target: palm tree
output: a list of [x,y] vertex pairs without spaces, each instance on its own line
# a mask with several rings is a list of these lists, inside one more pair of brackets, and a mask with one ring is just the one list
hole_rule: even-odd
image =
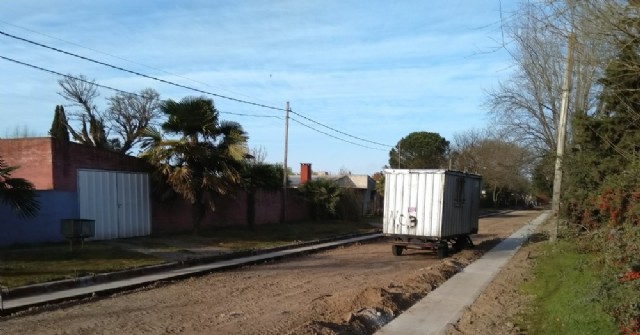
[[225,194],[231,190],[233,186],[240,182],[242,162],[247,152],[247,136],[239,123],[218,120],[219,113],[215,108],[212,100],[202,97],[187,97],[178,102],[169,99],[161,104],[161,110],[168,118],[161,126],[163,131],[173,137],[167,137],[154,128],[147,131],[147,137],[143,144],[143,157],[156,167],[157,172],[175,192],[192,204],[192,221],[194,230],[198,230],[207,208],[215,209],[213,200],[216,195]]
[[35,189],[33,184],[27,180],[22,178],[15,178],[11,176],[11,172],[17,169],[17,166],[9,166],[0,156],[0,203],[7,204],[13,208],[21,217],[33,217],[38,213],[40,206]]

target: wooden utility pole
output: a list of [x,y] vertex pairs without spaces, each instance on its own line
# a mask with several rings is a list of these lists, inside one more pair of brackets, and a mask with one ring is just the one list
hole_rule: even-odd
[[287,193],[288,171],[287,163],[288,149],[288,134],[289,112],[290,108],[287,100],[285,111],[285,135],[284,152],[283,175],[283,185],[281,203],[281,209],[280,222],[283,223],[286,221],[286,203]]
[[555,226],[552,232],[551,239],[553,241],[557,240],[559,221],[559,216],[561,189],[562,177],[562,167],[565,145],[567,118],[573,66],[573,52],[576,36],[573,31],[569,37],[566,66],[562,88],[562,96],[557,137],[557,149],[553,187],[552,210],[555,217]]

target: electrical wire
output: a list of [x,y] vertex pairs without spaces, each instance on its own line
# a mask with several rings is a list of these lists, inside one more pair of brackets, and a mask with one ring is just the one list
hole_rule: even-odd
[[275,107],[235,98],[215,93],[209,92],[195,88],[180,84],[179,84],[131,70],[89,58],[46,45],[0,31],[0,34],[12,38],[61,53],[88,61],[97,64],[109,67],[118,70],[164,83],[169,85],[194,91],[204,94],[237,102],[251,105],[274,110],[285,111],[281,108]]
[[[0,55],[0,58],[12,62],[46,72],[56,75],[87,83],[99,87],[111,90],[117,92],[121,93],[135,96],[142,97],[141,95],[135,93],[122,90],[105,85],[100,84],[84,79],[67,74],[63,74],[59,72],[31,64],[23,62],[7,57]],[[274,118],[281,119],[284,117],[275,115],[251,114],[218,111],[222,114],[228,114],[242,116],[260,117],[269,118]]]
[[63,42],[72,45],[104,55],[138,65],[170,75],[209,87],[215,88],[254,99],[258,99],[250,96],[228,90],[217,86],[211,85],[205,82],[196,80],[191,78],[166,71],[156,67],[151,66],[138,62],[134,61],[115,55],[102,51],[60,38],[28,28],[1,20],[0,19],[0,23],[17,28],[49,38]]
[[349,134],[338,130],[320,123],[313,120],[298,113],[294,112],[290,109],[290,113],[298,116],[306,120],[314,123],[328,129],[341,134],[361,141],[370,143],[382,146],[391,148],[393,146],[386,144],[381,143],[368,140],[355,136]]
[[[237,102],[274,110],[285,111],[285,109],[257,103],[206,91],[158,78],[110,64],[79,55],[46,45],[7,33],[0,30],[0,34],[18,40],[34,45],[88,61],[94,63],[132,74],[150,79],[174,86],[225,99]],[[346,136],[365,142],[387,147],[394,147],[390,145],[367,140],[338,130],[334,128],[318,122],[298,113],[293,113],[306,120]],[[334,138],[339,138],[324,132],[320,131],[307,125],[305,126]],[[77,79],[73,77],[48,70],[45,71]],[[361,145],[350,141],[345,142],[368,148],[377,149]],[[29,66],[44,70],[43,68],[29,65]],[[109,89],[118,90],[110,87],[104,87]],[[26,63],[18,62],[19,64],[27,65]],[[17,61],[3,57],[4,58],[16,62]]]
[[[105,85],[100,84],[77,77],[71,75],[63,74],[59,72],[47,69],[31,64],[23,62],[7,57],[0,55],[0,58],[22,65],[46,72],[60,76],[80,81],[103,88],[126,94],[134,95],[140,97],[138,94],[121,90]],[[338,140],[358,146],[374,150],[387,151],[384,149],[371,147],[341,138],[320,130],[316,129],[290,116],[289,119],[305,127]],[[222,114],[228,114],[240,116],[274,118],[279,119],[283,119],[283,116],[271,115],[261,115],[218,111]],[[297,112],[295,114],[300,116]]]
[[341,138],[338,137],[323,131],[319,130],[308,125],[292,117],[289,117],[289,119],[305,127],[320,133],[338,140],[358,146],[370,149],[382,151],[386,151],[385,149],[377,148],[364,145],[354,142]]

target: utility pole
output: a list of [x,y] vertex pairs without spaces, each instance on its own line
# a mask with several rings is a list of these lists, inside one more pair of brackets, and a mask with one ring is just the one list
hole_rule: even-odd
[[288,148],[288,135],[289,113],[290,108],[287,100],[285,111],[285,135],[284,152],[283,175],[283,187],[282,191],[280,221],[283,224],[286,220],[286,204],[287,192],[288,170],[287,164]]
[[567,118],[573,66],[573,52],[576,36],[574,32],[571,32],[568,43],[566,67],[562,87],[562,96],[558,129],[557,140],[557,149],[553,187],[552,210],[555,217],[555,226],[551,234],[551,241],[554,243],[558,235],[559,217],[560,201],[562,177],[562,161],[564,156]]

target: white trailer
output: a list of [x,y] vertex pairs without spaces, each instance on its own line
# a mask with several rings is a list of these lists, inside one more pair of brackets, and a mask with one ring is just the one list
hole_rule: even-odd
[[385,183],[383,233],[392,239],[392,253],[397,256],[401,255],[403,250],[407,248],[428,249],[435,251],[440,259],[448,256],[449,242],[458,250],[473,245],[468,235],[477,233],[478,227],[479,206],[481,190],[481,176],[462,172],[438,169],[384,169]]

